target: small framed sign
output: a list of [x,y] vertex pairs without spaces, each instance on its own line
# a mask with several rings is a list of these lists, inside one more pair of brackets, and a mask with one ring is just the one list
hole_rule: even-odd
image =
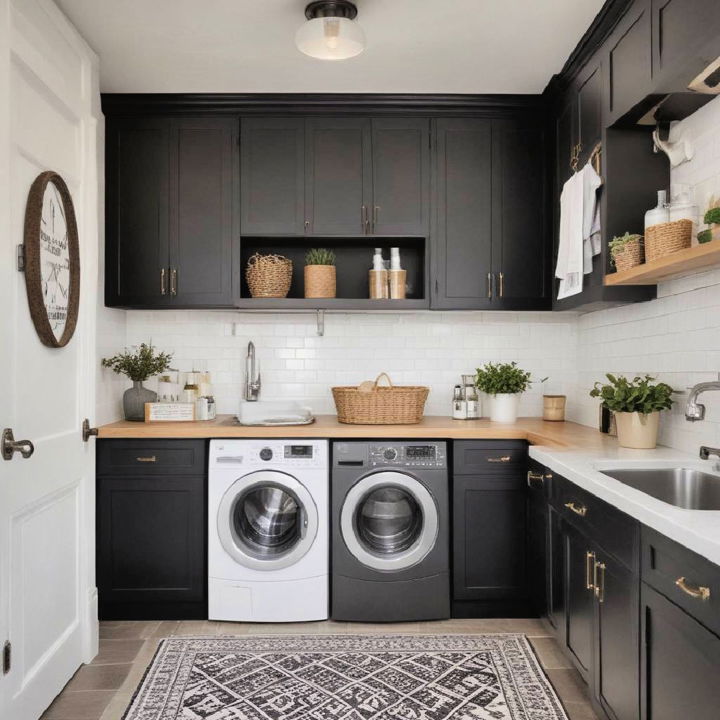
[[145,403],[145,422],[190,422],[195,420],[195,403],[178,402],[172,403]]

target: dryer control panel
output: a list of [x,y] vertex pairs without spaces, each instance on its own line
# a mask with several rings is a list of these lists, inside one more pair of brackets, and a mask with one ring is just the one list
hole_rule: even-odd
[[388,466],[426,468],[446,468],[446,451],[444,443],[420,443],[414,444],[371,444],[368,448],[368,464],[373,467]]

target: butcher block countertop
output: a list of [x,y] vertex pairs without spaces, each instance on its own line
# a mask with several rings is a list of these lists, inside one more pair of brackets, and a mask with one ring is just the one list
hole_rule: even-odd
[[445,416],[426,416],[421,423],[409,425],[353,425],[339,423],[335,415],[319,415],[313,424],[294,426],[240,426],[232,415],[222,415],[211,421],[181,422],[152,422],[148,423],[121,421],[99,427],[99,438],[131,439],[150,438],[402,438],[445,439],[514,439],[527,440],[530,444],[561,448],[578,448],[603,450],[606,446],[615,444],[615,440],[589,427],[569,422],[548,422],[538,418],[520,418],[513,424],[493,423],[486,419],[476,420],[455,420]]

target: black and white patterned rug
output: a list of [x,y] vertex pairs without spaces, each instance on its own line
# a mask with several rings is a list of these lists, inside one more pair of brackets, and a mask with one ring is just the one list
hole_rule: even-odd
[[525,636],[516,634],[480,635],[287,635],[193,638],[171,638],[163,641],[125,716],[125,720],[567,720],[559,700],[543,672]]

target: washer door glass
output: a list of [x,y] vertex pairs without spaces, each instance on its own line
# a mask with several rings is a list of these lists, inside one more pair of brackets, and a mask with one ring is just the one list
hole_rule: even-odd
[[262,570],[275,570],[291,566],[306,554],[314,542],[318,527],[318,514],[315,504],[306,488],[294,477],[278,471],[258,471],[239,478],[226,492],[218,506],[217,527],[221,543],[226,552],[238,562],[246,567]]
[[386,571],[399,571],[410,567],[422,561],[435,546],[439,523],[437,507],[433,496],[421,482],[412,476],[402,472],[388,471],[371,474],[360,479],[347,493],[342,507],[340,521],[342,536],[349,551],[363,564],[374,569]]

